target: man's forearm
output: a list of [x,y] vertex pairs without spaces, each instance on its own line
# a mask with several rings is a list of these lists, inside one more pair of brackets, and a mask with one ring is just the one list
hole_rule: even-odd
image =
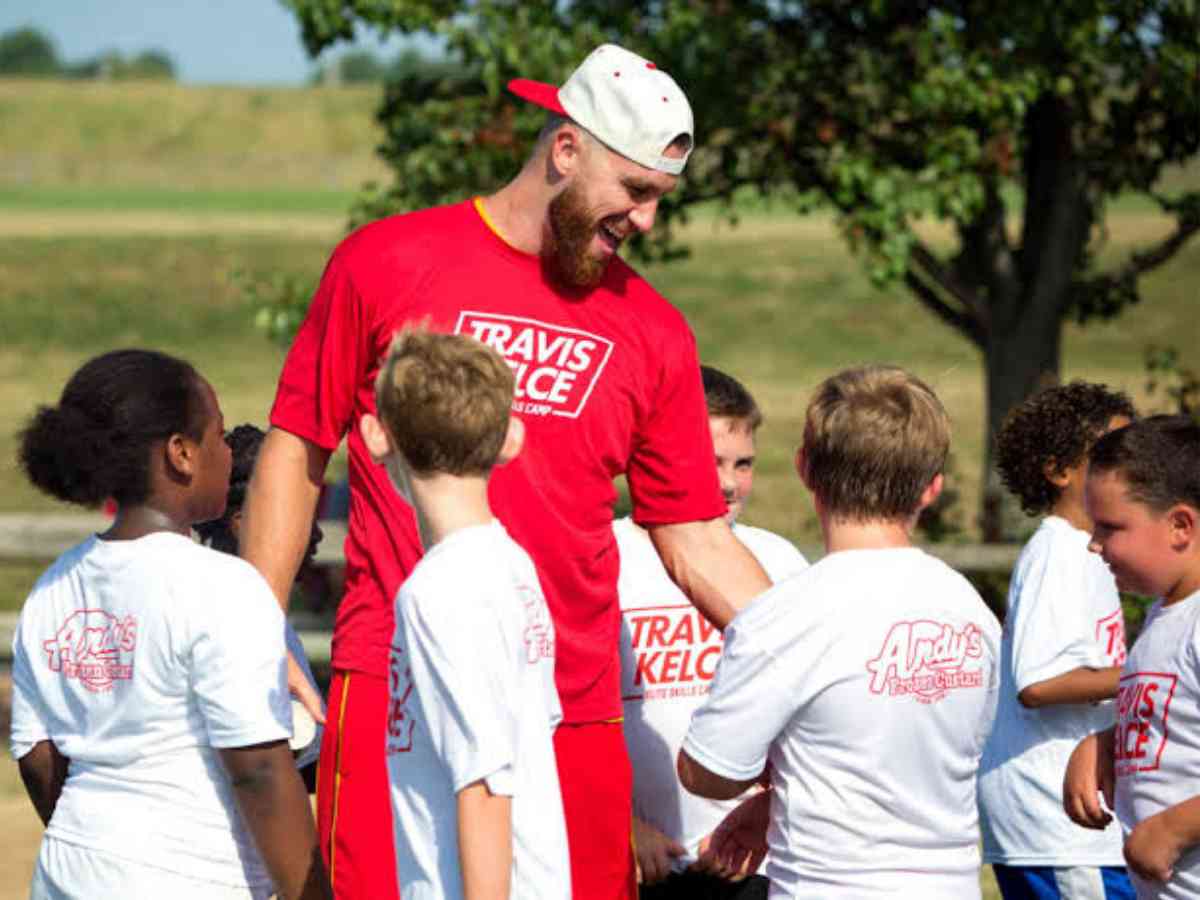
[[19,771],[28,795],[43,824],[48,825],[61,793],[67,774],[69,762],[57,749],[51,740],[37,742],[30,752],[21,758],[18,763]]
[[244,506],[239,554],[256,567],[267,581],[283,609],[287,610],[291,586],[308,545],[317,502],[330,453],[307,440],[274,427],[268,433],[260,450]]
[[512,806],[510,797],[492,794],[483,780],[465,786],[457,795],[458,830],[459,854],[465,900],[509,900],[513,854],[512,845],[511,816]]
[[653,542],[670,576],[701,613],[716,626],[723,629],[738,611],[770,586],[770,581],[756,559],[734,535],[723,519],[652,526],[648,529]]
[[1093,669],[1081,667],[1030,685],[1021,691],[1018,696],[1019,701],[1029,709],[1053,705],[1096,702],[1116,696],[1121,671],[1119,667]]
[[230,778],[235,800],[244,821],[282,898],[310,900],[332,896],[320,851],[308,797],[296,769],[286,740],[258,746],[221,750],[221,757]]

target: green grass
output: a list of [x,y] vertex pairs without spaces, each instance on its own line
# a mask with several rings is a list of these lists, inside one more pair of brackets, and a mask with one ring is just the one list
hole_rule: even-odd
[[356,192],[337,188],[267,187],[257,190],[233,188],[174,188],[137,185],[131,187],[113,186],[13,186],[0,184],[0,213],[101,211],[110,212],[168,211],[177,213],[224,212],[316,213],[343,216],[354,201]]

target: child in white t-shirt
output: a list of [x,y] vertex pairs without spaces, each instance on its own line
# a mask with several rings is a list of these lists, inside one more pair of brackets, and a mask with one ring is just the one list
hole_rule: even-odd
[[425,554],[395,597],[396,628],[391,649],[386,747],[400,894],[404,900],[465,900],[502,894],[518,900],[567,900],[571,893],[566,831],[552,738],[562,714],[554,681],[555,633],[532,561],[491,514],[487,497],[490,470],[518,455],[524,437],[522,422],[511,414],[514,382],[510,368],[495,351],[468,337],[415,330],[397,336],[375,382],[378,416],[364,415],[360,429],[371,455],[386,465],[397,490],[413,507]]
[[1029,515],[1046,514],[1039,528],[1021,552],[1010,583],[1001,652],[1001,686],[996,722],[980,763],[979,800],[985,862],[992,864],[1004,900],[1132,898],[1134,891],[1124,870],[1119,829],[1097,832],[1078,829],[1062,811],[1062,775],[1071,752],[1082,737],[1110,726],[1115,719],[1114,697],[1125,648],[1123,612],[1112,572],[1087,547],[1092,524],[1083,503],[1088,449],[1105,432],[1129,423],[1136,413],[1128,397],[1100,385],[1078,382],[1044,389],[1014,409],[1001,428],[996,441],[997,466],[1005,484]]
[[690,726],[677,762],[680,779],[690,791],[714,798],[734,797],[768,773],[771,789],[738,809],[747,813],[741,831],[749,834],[754,811],[767,834],[770,898],[967,900],[979,897],[979,857],[975,786],[976,768],[995,708],[1000,627],[965,578],[909,543],[917,515],[939,495],[949,443],[949,420],[932,390],[902,369],[876,366],[848,370],[824,381],[809,405],[796,467],[813,496],[828,554],[815,565],[779,584],[737,614],[725,632],[725,645],[710,694]]
[[[246,492],[258,453],[267,433],[254,425],[242,424],[226,432],[224,439],[231,449],[232,463],[225,511],[221,517],[195,526],[195,533],[205,545],[224,553],[237,554]],[[294,699],[292,704],[293,716],[293,737],[290,744],[306,786],[312,794],[315,783],[315,772],[323,728],[305,709],[299,700]],[[285,644],[289,653],[301,670],[311,692],[320,700],[320,691],[299,635],[290,623],[285,620]],[[300,565],[300,577],[308,573],[323,535],[321,529],[314,520],[307,549]]]
[[1184,416],[1154,416],[1105,435],[1091,450],[1084,500],[1094,528],[1089,548],[1103,556],[1121,589],[1157,599],[1123,665],[1116,700],[1116,726],[1085,738],[1071,756],[1063,785],[1066,814],[1083,827],[1104,829],[1112,818],[1099,802],[1101,792],[1126,833],[1123,848],[1138,900],[1194,900],[1200,896],[1200,635],[1200,423]]
[[[710,848],[712,831],[739,801],[702,799],[683,790],[675,773],[675,758],[691,717],[706,695],[721,649],[721,632],[703,618],[667,574],[647,532],[627,517],[613,523],[621,561],[618,589],[623,617],[621,643],[624,732],[633,768],[634,839],[642,885],[641,900],[700,897],[745,900],[766,896],[766,877],[755,875],[734,881],[724,876],[723,863]],[[749,548],[774,583],[808,567],[803,555],[784,537],[737,522],[752,489],[755,458],[755,436],[763,417],[754,399],[740,382],[715,368],[701,366],[718,476],[727,504],[727,520],[736,536]]]
[[33,804],[47,826],[30,891],[33,898],[151,897],[192,898],[328,897],[329,887],[319,855],[311,809],[288,747],[290,729],[282,614],[266,583],[249,564],[193,543],[190,526],[222,514],[231,463],[213,388],[186,362],[153,351],[121,350],[92,359],[70,378],[56,407],[41,407],[21,436],[20,462],[33,484],[61,500],[92,506],[112,497],[118,508],[111,528],[64,553],[36,583],[21,612],[14,639],[12,751]]

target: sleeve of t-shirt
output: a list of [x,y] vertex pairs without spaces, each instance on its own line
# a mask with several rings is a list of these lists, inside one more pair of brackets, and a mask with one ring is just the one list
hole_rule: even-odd
[[658,381],[647,413],[636,436],[627,474],[633,508],[633,518],[640,525],[668,524],[717,518],[725,513],[725,505],[717,479],[712,441],[694,337],[682,326],[684,333],[670,346],[665,346],[659,359]]
[[482,603],[467,617],[442,595],[426,597],[406,586],[399,606],[408,648],[413,687],[436,754],[446,767],[455,793],[483,778],[492,794],[512,796],[514,792],[514,766],[517,738],[517,675],[505,647],[499,624]]
[[357,288],[342,253],[336,251],[325,270],[305,318],[289,351],[280,377],[270,419],[272,425],[304,438],[328,450],[335,449],[352,423],[356,393],[373,363],[371,356],[373,339],[367,305]]
[[208,585],[212,598],[192,610],[193,622],[191,641],[192,688],[207,729],[210,745],[215,748],[234,748],[291,738],[291,707],[287,681],[283,614],[265,581],[247,565],[221,571],[221,583]]
[[23,637],[20,621],[13,637],[12,689],[10,739],[10,748],[13,759],[19,760],[30,752],[36,744],[51,737],[46,722],[47,718],[39,701],[39,695],[31,663]]
[[759,638],[758,628],[747,628],[735,621],[726,629],[724,646],[710,692],[704,704],[694,713],[682,746],[689,756],[714,774],[734,781],[745,781],[758,777],[764,769],[771,743],[783,730],[797,708],[794,690],[797,672],[784,673],[777,659]]
[[1094,635],[1094,622],[1088,621],[1087,613],[1090,608],[1084,595],[1087,583],[1081,557],[1059,544],[1047,542],[1039,546],[1037,555],[1024,567],[1020,577],[1017,619],[1012,630],[1014,680],[1017,691],[1081,667],[1104,667]]

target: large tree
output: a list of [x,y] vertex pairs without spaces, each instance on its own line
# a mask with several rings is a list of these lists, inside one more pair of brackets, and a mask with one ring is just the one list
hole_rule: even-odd
[[[1063,322],[1112,316],[1138,300],[1139,277],[1169,259],[1200,227],[1200,192],[1170,196],[1158,190],[1164,169],[1192,158],[1200,147],[1200,40],[1196,0],[858,0],[284,0],[297,12],[311,52],[352,36],[357,23],[400,32],[439,34],[459,68],[455,76],[393,86],[380,114],[387,136],[382,152],[395,169],[396,180],[360,205],[359,217],[422,206],[495,187],[515,171],[541,121],[537,112],[506,97],[502,85],[516,74],[558,82],[594,44],[615,39],[649,57],[677,78],[694,102],[700,144],[683,185],[662,205],[663,228],[640,248],[647,253],[671,252],[670,225],[695,204],[754,191],[789,198],[802,210],[819,201],[837,212],[843,233],[877,283],[903,282],[920,303],[979,349],[986,369],[988,440],[1012,405],[1058,375]],[[1173,223],[1167,237],[1102,271],[1097,262],[1108,199],[1131,192],[1145,194]],[[985,489],[985,537],[1003,537],[998,487],[990,474]],[[918,227],[922,220],[949,223],[956,238],[950,250],[929,242]]]

